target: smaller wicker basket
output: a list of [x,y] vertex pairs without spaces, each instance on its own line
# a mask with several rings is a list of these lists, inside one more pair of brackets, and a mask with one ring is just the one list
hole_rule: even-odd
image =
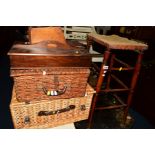
[[13,121],[14,127],[18,129],[23,128],[49,128],[58,126],[83,120],[88,119],[90,109],[93,95],[95,92],[88,84],[87,86],[86,93],[84,97],[73,98],[67,99],[62,99],[49,101],[49,100],[37,101],[33,101],[33,102],[28,104],[24,102],[18,102],[16,98],[15,92],[13,89],[13,93],[12,100],[10,106],[11,113]]
[[87,68],[74,68],[70,67],[62,68],[58,67],[58,68],[54,67],[52,68],[44,68],[16,69],[12,69],[11,71],[11,75],[14,79],[15,90],[17,99],[20,102],[27,102],[45,100],[61,99],[77,97],[81,97],[85,95],[86,88],[89,74],[90,74],[90,70]]

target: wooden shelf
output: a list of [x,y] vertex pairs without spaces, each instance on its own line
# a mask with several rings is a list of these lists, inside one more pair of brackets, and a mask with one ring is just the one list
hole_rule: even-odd
[[112,109],[124,107],[124,105],[112,105],[114,106],[110,106],[100,107],[96,107],[95,110],[99,110]]
[[100,90],[100,93],[107,92],[118,92],[129,91],[131,89],[103,89],[105,90]]
[[121,71],[119,70],[123,71],[134,70],[134,68],[133,67],[123,68],[118,67],[120,68],[118,68],[114,67],[113,66],[111,70],[116,71]]

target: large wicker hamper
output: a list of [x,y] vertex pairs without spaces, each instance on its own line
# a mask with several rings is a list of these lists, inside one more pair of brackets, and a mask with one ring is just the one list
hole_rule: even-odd
[[41,68],[35,69],[37,68],[21,69],[15,69],[11,70],[11,76],[14,77],[14,81],[16,96],[18,101],[23,102],[27,102],[44,100],[63,99],[68,98],[81,97],[85,95],[86,88],[88,77],[90,72],[88,68],[72,67],[57,67],[49,68],[45,67],[47,68]]
[[28,104],[27,102],[18,102],[16,98],[15,91],[13,91],[12,102],[11,100],[10,108],[14,125],[15,128],[48,128],[55,127],[57,126],[75,122],[82,120],[88,119],[90,109],[93,95],[96,92],[88,85],[87,85],[85,97],[81,97],[66,99],[51,100],[51,101],[47,100],[39,101],[32,101],[32,102]]

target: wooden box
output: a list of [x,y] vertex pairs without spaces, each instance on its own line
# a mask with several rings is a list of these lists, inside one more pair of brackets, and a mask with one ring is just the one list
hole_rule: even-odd
[[77,48],[73,46],[67,42],[62,31],[60,27],[31,27],[29,30],[29,44],[26,45],[22,44],[15,44],[11,49],[8,54],[10,57],[11,66],[12,68],[37,67],[89,67],[91,62],[91,57],[87,50]]
[[53,46],[52,48],[48,45],[52,46],[50,42],[51,41],[43,41],[43,42],[31,45],[29,45],[15,44],[10,50],[8,54],[10,58],[10,64],[12,69],[16,68],[21,69],[25,68],[42,67],[90,67],[91,63],[91,55],[85,50],[80,50],[69,48],[71,49],[66,49],[62,47],[59,46],[55,48]]
[[66,46],[61,45],[61,43],[57,41],[52,41],[46,40],[44,41],[38,42],[31,45],[27,45],[17,44],[12,47],[8,54],[10,58],[11,70],[11,76],[14,77],[15,90],[17,95],[17,100],[20,101],[29,102],[33,100],[51,99],[68,98],[84,96],[88,77],[89,75],[89,69],[91,62],[91,57],[86,51],[82,50],[78,50],[71,48],[66,48]]

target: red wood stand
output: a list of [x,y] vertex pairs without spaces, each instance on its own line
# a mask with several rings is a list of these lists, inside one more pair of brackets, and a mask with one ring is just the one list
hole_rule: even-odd
[[[88,40],[87,44],[88,50],[94,41],[100,44],[105,47],[106,47],[106,51],[104,52],[103,57],[104,58],[101,66],[97,83],[96,88],[96,93],[94,96],[90,113],[89,118],[88,128],[91,128],[93,116],[95,110],[100,110],[118,108],[124,107],[124,122],[125,124],[128,113],[128,110],[131,104],[135,86],[138,78],[139,73],[141,66],[143,51],[147,49],[148,47],[146,44],[124,38],[114,35],[109,36],[94,34],[92,33],[88,35]],[[98,97],[99,94],[105,92],[112,92],[114,96],[118,101],[120,103],[119,105],[103,106],[97,107],[96,104]],[[132,67],[125,62],[117,58],[117,52],[113,52],[113,50],[118,50],[123,52],[127,52],[124,50],[130,50],[128,51],[134,52],[136,51],[138,55],[136,63],[134,67]],[[132,71],[133,69],[133,73],[130,86],[128,86],[125,84],[117,77],[113,74],[112,73],[113,70],[118,71]],[[115,94],[115,92],[127,92],[128,94],[127,100],[125,104],[120,97]],[[111,79],[113,79],[122,86],[122,88],[112,89],[111,90],[110,85]],[[108,71],[109,72],[106,83],[106,88],[102,90],[101,87],[105,79],[106,73],[104,72]],[[123,67],[113,67],[114,62],[120,63],[119,64]]]

